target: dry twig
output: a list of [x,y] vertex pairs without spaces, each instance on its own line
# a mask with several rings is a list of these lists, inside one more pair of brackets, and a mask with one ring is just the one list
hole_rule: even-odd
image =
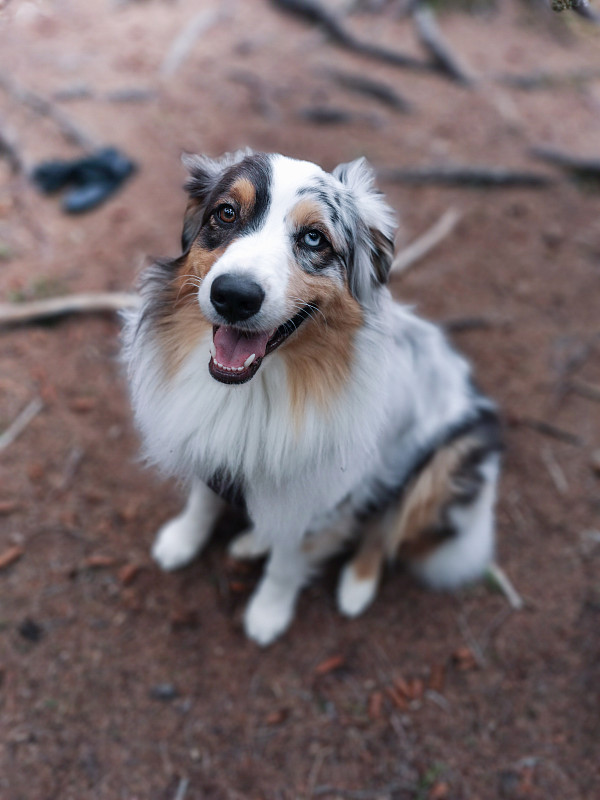
[[159,69],[159,74],[165,78],[170,78],[176,73],[188,56],[199,38],[218,23],[226,17],[222,10],[216,11],[209,8],[198,12],[185,26],[180,32],[172,43]]
[[494,166],[480,166],[447,164],[441,166],[406,168],[383,168],[378,171],[379,177],[384,180],[415,185],[438,185],[479,188],[481,187],[492,188],[521,187],[534,188],[545,188],[555,181],[554,177],[543,173],[515,170]]
[[541,457],[543,462],[546,467],[551,478],[559,494],[563,495],[567,494],[569,487],[564,473],[549,446],[547,446],[541,449]]
[[524,606],[524,601],[516,590],[506,574],[498,564],[493,562],[488,569],[488,576],[506,597],[511,607],[515,610],[521,610]]
[[462,215],[456,208],[449,208],[431,228],[396,255],[391,266],[391,272],[397,274],[404,274],[421,259],[432,250],[445,238],[452,232]]
[[105,293],[95,293],[77,294],[23,303],[6,304],[0,304],[0,326],[4,325],[30,323],[37,320],[76,313],[89,313],[119,310],[136,307],[141,303],[139,296],[135,294],[122,292],[107,292]]
[[32,400],[20,413],[4,432],[0,436],[0,452],[4,450],[15,441],[18,437],[41,411],[44,405],[42,399],[38,397]]
[[17,101],[27,106],[39,115],[48,117],[55,123],[66,140],[80,147],[86,151],[96,150],[100,146],[97,140],[82,129],[66,114],[51,101],[19,85],[5,73],[0,73],[0,86],[12,97]]
[[453,80],[465,86],[473,85],[474,79],[456,57],[440,32],[435,16],[430,7],[420,2],[416,2],[413,12],[413,20],[420,42],[430,54],[437,69],[447,75]]
[[401,113],[408,113],[411,109],[411,104],[386,83],[361,74],[334,70],[329,73],[334,81],[342,87],[350,91],[375,98],[385,105]]
[[562,168],[576,176],[599,179],[600,177],[600,159],[583,158],[572,154],[550,148],[542,147],[535,147],[531,149],[531,154],[535,157],[546,162]]
[[406,54],[380,47],[369,42],[361,41],[345,28],[337,17],[329,11],[316,0],[272,0],[273,4],[280,9],[305,18],[321,26],[336,44],[359,54],[374,58],[396,66],[424,71],[433,69],[432,65]]
[[572,379],[567,383],[567,389],[579,395],[580,396],[595,402],[600,402],[600,386],[582,380]]

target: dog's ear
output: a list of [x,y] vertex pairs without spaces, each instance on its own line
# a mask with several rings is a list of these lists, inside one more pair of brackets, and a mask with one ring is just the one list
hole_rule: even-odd
[[355,201],[359,215],[359,232],[356,257],[357,261],[352,277],[355,293],[364,297],[373,284],[384,284],[387,280],[394,255],[394,237],[397,225],[394,212],[385,200],[383,194],[375,187],[374,173],[366,158],[362,157],[352,162],[341,164],[334,169],[333,174],[348,190]]
[[252,150],[247,149],[225,154],[219,158],[213,159],[203,155],[183,154],[182,161],[188,172],[189,176],[184,187],[189,194],[189,198],[184,217],[182,233],[182,248],[184,252],[188,250],[198,233],[201,226],[207,198],[216,186],[220,177],[225,170],[241,161],[247,156],[252,154]]

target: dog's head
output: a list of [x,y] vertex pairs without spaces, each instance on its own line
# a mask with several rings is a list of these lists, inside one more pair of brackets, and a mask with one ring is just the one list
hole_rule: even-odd
[[245,383],[255,375],[264,359],[297,331],[294,341],[303,345],[306,358],[318,358],[332,349],[343,359],[344,336],[361,324],[364,311],[372,304],[378,290],[387,279],[393,252],[394,216],[380,193],[374,188],[372,172],[364,158],[338,167],[330,175],[314,164],[277,155],[254,154],[246,150],[215,160],[198,155],[183,158],[190,175],[186,187],[190,195],[182,235],[183,256],[177,260],[178,297],[194,295],[203,318],[214,328],[209,370],[214,379],[229,384]]

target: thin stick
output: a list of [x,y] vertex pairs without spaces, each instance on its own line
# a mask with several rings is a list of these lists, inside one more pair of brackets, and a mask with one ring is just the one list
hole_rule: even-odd
[[420,260],[432,250],[452,232],[463,214],[455,208],[449,208],[431,228],[396,255],[392,264],[391,273],[404,274]]
[[272,0],[273,5],[285,11],[305,18],[321,26],[335,43],[342,47],[366,56],[371,57],[396,66],[425,71],[433,69],[432,65],[408,55],[359,40],[343,26],[339,19],[316,0]]
[[13,174],[17,174],[25,171],[24,161],[21,153],[16,143],[13,135],[2,125],[0,120],[0,157],[5,157],[10,167]]
[[567,494],[569,487],[564,473],[556,459],[550,447],[547,446],[541,449],[541,457],[558,492],[563,495]]
[[0,304],[0,325],[27,323],[37,320],[75,313],[89,313],[120,310],[139,306],[141,301],[138,295],[132,293],[118,292],[77,294],[23,303],[7,304]]
[[573,379],[568,382],[567,387],[569,390],[585,398],[596,402],[600,402],[600,386],[581,380]]
[[437,69],[464,86],[473,86],[474,80],[465,67],[461,64],[452,51],[449,45],[442,35],[437,24],[436,18],[431,8],[418,1],[413,9],[413,20],[417,34],[421,43],[430,54]]
[[35,113],[50,118],[58,127],[62,135],[70,142],[80,147],[86,151],[93,151],[99,147],[98,141],[73,122],[71,118],[53,103],[45,98],[20,86],[10,77],[4,73],[0,73],[0,86],[17,101],[30,107]]
[[188,56],[199,38],[224,18],[222,11],[214,11],[210,9],[206,9],[196,14],[185,26],[176,37],[169,49],[159,69],[159,74],[165,78],[170,78],[176,73]]
[[568,431],[564,430],[544,421],[533,418],[509,416],[507,420],[510,425],[520,426],[524,426],[536,431],[541,434],[575,446],[581,446],[581,439],[576,435]]
[[555,181],[555,177],[543,173],[515,170],[494,166],[480,166],[448,164],[434,167],[400,168],[385,168],[378,171],[379,177],[384,180],[415,185],[439,185],[477,188],[482,187],[497,188],[514,187],[545,188]]
[[521,610],[524,606],[524,601],[516,590],[506,574],[498,564],[494,562],[489,567],[487,573],[496,586],[500,589],[507,599],[511,607],[515,610]]
[[188,790],[189,786],[189,779],[185,778],[181,778],[175,795],[173,800],[184,800]]
[[41,398],[37,397],[32,400],[20,413],[6,430],[0,436],[0,451],[4,450],[15,441],[42,409],[44,404]]
[[586,158],[574,155],[566,152],[539,146],[531,149],[531,154],[535,157],[539,159],[555,165],[582,177],[587,177],[600,178],[600,159]]

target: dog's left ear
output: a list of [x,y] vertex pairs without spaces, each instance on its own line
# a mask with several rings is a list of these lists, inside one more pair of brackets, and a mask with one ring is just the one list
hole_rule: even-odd
[[183,154],[182,161],[189,174],[185,187],[189,195],[189,200],[185,212],[182,233],[182,248],[185,253],[196,237],[200,229],[207,199],[225,170],[252,154],[252,150],[246,149],[227,154],[215,159],[202,155]]
[[373,284],[384,284],[387,280],[394,255],[394,237],[397,225],[394,212],[385,200],[383,195],[374,184],[375,176],[373,170],[365,158],[361,157],[353,162],[341,164],[333,170],[333,175],[344,184],[354,198],[359,214],[359,230],[357,259],[367,263],[357,263],[352,278],[356,291],[362,294],[370,289]]

